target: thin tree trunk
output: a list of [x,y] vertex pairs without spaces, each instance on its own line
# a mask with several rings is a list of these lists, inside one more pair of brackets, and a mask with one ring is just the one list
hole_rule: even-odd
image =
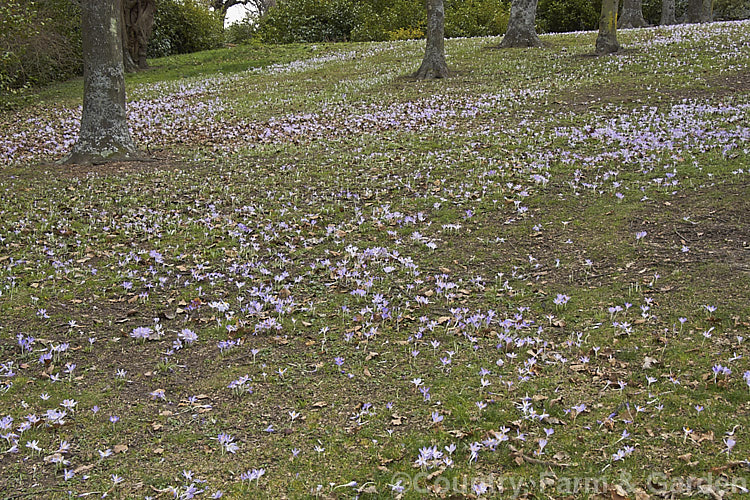
[[148,68],[146,57],[148,44],[152,32],[156,7],[155,0],[122,0],[123,6],[123,34],[124,64],[126,73]]
[[642,5],[642,0],[624,0],[623,5],[622,14],[619,19],[618,28],[640,28],[648,26],[648,24],[643,16]]
[[702,7],[700,19],[700,23],[707,23],[713,21],[713,0],[702,0]]
[[675,0],[662,0],[662,10],[661,14],[660,25],[672,25],[676,24],[675,7]]
[[617,20],[618,0],[603,0],[601,14],[599,24],[599,33],[595,43],[596,53],[601,55],[616,52],[620,49],[617,40]]
[[537,47],[541,46],[541,42],[535,30],[535,20],[538,0],[512,0],[508,28],[499,46],[500,48],[521,47]]
[[135,29],[134,25],[137,20],[137,10],[136,13],[136,19],[131,19],[131,11],[137,7],[138,0],[121,0],[122,8],[122,28],[123,62],[125,71],[129,73],[138,71],[138,65],[135,59],[131,45],[135,39],[134,34]]
[[82,5],[82,33],[84,72],[84,86],[83,109],[78,142],[74,146],[72,152],[62,163],[92,163],[102,161],[111,161],[138,157],[136,149],[129,132],[125,104],[125,93],[122,36],[122,13],[120,0],[85,0]]
[[443,0],[427,0],[427,20],[426,47],[424,59],[420,67],[413,77],[422,80],[426,79],[443,78],[450,76],[445,57],[444,40],[444,7]]
[[687,7],[687,19],[689,23],[699,23],[701,20],[701,16],[703,8],[703,0],[689,0]]

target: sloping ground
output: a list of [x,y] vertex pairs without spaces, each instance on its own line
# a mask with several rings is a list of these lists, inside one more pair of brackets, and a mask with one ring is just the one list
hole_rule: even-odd
[[116,497],[409,497],[647,497],[739,495],[747,487],[750,403],[750,222],[748,151],[750,100],[740,78],[748,64],[747,22],[623,32],[627,52],[610,58],[583,58],[593,44],[593,33],[547,37],[547,48],[536,51],[485,51],[488,40],[452,40],[448,51],[461,76],[442,82],[409,85],[400,77],[419,56],[419,43],[349,46],[331,55],[239,74],[137,88],[131,109],[134,132],[154,155],[150,162],[68,167],[27,163],[60,155],[76,132],[72,109],[27,109],[22,120],[4,119],[5,166],[0,172],[3,200],[0,227],[0,430],[0,489],[11,498],[89,495]]

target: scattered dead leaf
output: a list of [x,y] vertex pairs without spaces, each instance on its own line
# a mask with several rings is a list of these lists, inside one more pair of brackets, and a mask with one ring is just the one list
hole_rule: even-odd
[[660,362],[656,359],[652,357],[646,356],[644,360],[643,367],[643,369],[648,369],[652,368],[652,366],[659,363]]

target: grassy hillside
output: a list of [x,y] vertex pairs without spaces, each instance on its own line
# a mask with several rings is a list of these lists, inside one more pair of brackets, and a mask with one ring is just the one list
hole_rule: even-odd
[[455,76],[445,81],[415,82],[407,77],[420,63],[423,42],[237,48],[153,61],[153,69],[127,81],[131,132],[151,161],[92,166],[55,166],[76,139],[82,82],[75,80],[14,102],[0,118],[0,489],[7,498],[67,498],[81,495],[116,498],[350,498],[499,497],[644,498],[677,495],[739,496],[749,487],[750,426],[750,22],[622,31],[619,55],[592,57],[595,32],[543,36],[544,49],[494,51],[499,39],[449,40],[446,51]]

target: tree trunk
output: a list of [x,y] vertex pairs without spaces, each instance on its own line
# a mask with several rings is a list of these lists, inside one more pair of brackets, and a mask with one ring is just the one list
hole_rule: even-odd
[[642,0],[623,0],[623,5],[622,14],[619,19],[618,28],[639,28],[645,27],[649,26],[643,16],[642,5]]
[[687,7],[687,19],[689,23],[699,23],[701,20],[701,16],[703,8],[703,0],[689,0]]
[[662,0],[662,10],[661,14],[660,25],[672,25],[676,24],[675,7],[675,0]]
[[148,42],[152,32],[156,7],[155,0],[122,0],[123,6],[123,19],[124,23],[123,30],[124,62],[125,70],[129,72],[148,68],[146,59]]
[[541,42],[535,30],[535,20],[538,0],[512,0],[510,12],[510,16],[507,30],[499,46],[500,48],[523,47],[537,47],[541,46]]
[[425,55],[421,65],[414,77],[421,80],[427,79],[442,78],[449,76],[449,72],[445,58],[444,39],[444,7],[443,0],[427,0],[427,35]]
[[616,52],[620,49],[617,40],[617,22],[618,0],[602,0],[601,14],[599,24],[599,31],[595,46],[597,54],[606,54]]
[[121,33],[123,52],[123,63],[125,72],[130,73],[136,72],[138,70],[138,66],[134,59],[130,49],[130,45],[131,37],[129,33],[131,29],[129,25],[130,19],[130,12],[129,3],[136,3],[137,0],[121,0],[122,4],[122,26]]
[[62,163],[90,163],[134,158],[138,156],[127,125],[123,60],[121,6],[120,0],[85,0],[82,4],[82,35],[84,70],[84,85],[83,110],[78,141],[69,156],[64,159]]
[[713,0],[702,0],[702,6],[700,20],[701,23],[708,23],[713,21]]

